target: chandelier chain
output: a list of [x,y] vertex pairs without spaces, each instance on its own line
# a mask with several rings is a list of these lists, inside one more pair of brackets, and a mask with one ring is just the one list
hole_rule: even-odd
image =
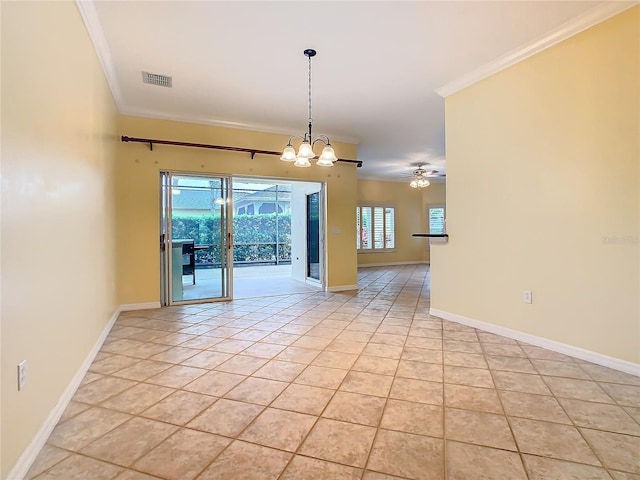
[[[311,167],[310,159],[316,158],[316,154],[313,149],[316,142],[320,142],[324,144],[323,150],[316,163],[318,166],[327,167],[331,167],[338,159],[327,135],[320,135],[314,139],[312,135],[312,76],[311,57],[315,56],[317,52],[313,49],[305,49],[303,53],[308,59],[308,130],[303,136],[297,135],[291,136],[285,148],[281,157],[281,161],[294,162],[295,167]],[[298,138],[302,140],[297,154],[291,143],[294,138]]]
[[310,132],[309,133],[310,137],[311,135],[312,113],[312,88],[311,65],[311,56],[309,56],[308,59],[308,75],[309,89],[308,110],[309,117],[308,119]]

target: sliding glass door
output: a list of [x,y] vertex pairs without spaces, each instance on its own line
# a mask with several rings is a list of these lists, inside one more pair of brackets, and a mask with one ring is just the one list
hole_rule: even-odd
[[217,300],[228,300],[232,298],[232,234],[230,209],[231,199],[231,181],[228,177],[196,175],[167,172],[161,172],[161,205],[162,209],[160,235],[161,265],[161,281],[162,305],[168,305]]
[[320,243],[321,239],[320,228],[320,192],[311,193],[306,195],[307,213],[307,263],[306,267],[307,271],[307,278],[320,281],[321,253]]

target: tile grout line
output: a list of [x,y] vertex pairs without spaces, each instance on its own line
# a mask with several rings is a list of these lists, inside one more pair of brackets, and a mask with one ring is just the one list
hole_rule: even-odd
[[[111,397],[104,399],[101,403],[105,402],[114,397],[126,392],[128,390],[136,386],[134,385],[130,387],[129,387],[123,391],[118,393]],[[121,370],[128,368],[129,367],[123,367],[123,368],[114,372],[110,373],[99,373],[100,375],[107,376],[114,376],[115,378],[115,372],[116,373]],[[609,403],[595,402],[589,402],[591,403],[595,403],[605,405],[612,405],[619,406],[621,405]],[[620,433],[618,432],[612,431],[604,429],[595,429],[597,430],[614,433]],[[170,363],[166,361],[162,363],[166,363],[169,365],[180,366],[181,364],[182,363],[178,364]],[[142,362],[143,361],[147,359],[140,359],[137,357],[132,357],[130,358],[134,358],[138,359],[138,363]],[[155,385],[158,386],[158,384],[148,383],[147,384],[151,385]],[[541,374],[537,372],[536,376],[541,376]],[[146,383],[146,382],[147,381],[143,380],[138,381],[141,382]],[[549,421],[552,423],[558,423],[560,422],[555,422],[551,420]],[[235,354],[231,357],[235,356],[243,352],[239,352],[238,354]],[[275,359],[275,357],[273,357],[269,360]],[[263,357],[254,357],[257,358],[265,358]],[[97,406],[101,406],[100,404],[96,404]],[[167,387],[170,388],[177,388],[175,387]],[[183,387],[178,387],[179,390]],[[567,399],[571,399],[568,396]],[[117,378],[123,378],[121,377],[116,377]],[[556,377],[559,378],[564,378],[562,377]],[[199,368],[201,367],[197,367],[195,368]],[[103,407],[101,408],[105,408],[107,407]],[[525,418],[527,417],[523,417],[521,418]],[[211,367],[214,368],[215,370],[215,367]],[[124,412],[127,413],[129,412]]]
[[[300,448],[304,443],[315,426],[321,417],[322,414],[337,392],[340,386],[344,381],[344,377],[342,382],[335,390],[333,394],[325,406],[320,414],[316,416],[316,419],[311,427],[307,433],[299,444],[294,452],[290,452],[285,450],[277,449],[292,454],[289,460],[280,474],[279,477],[284,473],[291,462],[295,457],[297,455]],[[275,397],[268,405],[264,407],[262,411],[237,435],[236,434],[235,440],[246,441],[239,438],[250,426],[254,424],[258,417],[268,408],[278,408],[276,407],[270,407],[282,394],[286,388]],[[294,384],[295,379],[299,377],[307,369],[305,368],[302,372],[289,382],[286,382],[290,385]],[[307,367],[311,366],[312,362],[324,351],[324,349],[319,351],[315,358],[308,363]],[[258,443],[259,446],[265,446]],[[266,447],[269,448],[275,448],[273,447]],[[320,319],[321,322],[324,319]],[[247,443],[253,443],[252,441]],[[309,458],[315,458],[314,456]],[[301,413],[297,412],[293,411],[296,413]],[[344,331],[344,328],[341,330]]]
[[443,462],[444,480],[447,480],[449,476],[448,461],[448,445],[446,416],[447,410],[447,406],[445,394],[445,360],[444,355],[445,349],[444,326],[444,322],[441,320],[441,348],[442,370],[442,414],[443,448]]
[[[320,413],[314,425],[307,433],[307,434],[303,440],[298,446],[297,451],[299,450],[306,441],[310,434],[313,429],[320,419],[326,410],[333,399],[337,394],[341,387],[344,383],[352,367],[350,367],[340,383],[335,390],[333,394]],[[361,479],[366,472],[366,469],[371,451],[376,438],[378,429],[376,427],[376,433],[373,439],[363,467],[354,467],[362,470],[360,477]],[[354,362],[354,365],[360,359],[367,346],[371,343],[371,339],[375,334],[381,324],[382,324],[384,317],[378,323],[375,332],[371,332],[370,331],[371,335],[361,351]],[[371,304],[377,296],[376,294],[367,304],[367,306]],[[379,422],[382,420],[382,415],[381,418]],[[365,307],[363,311],[367,308]],[[353,323],[353,319],[351,323],[349,324]]]
[[[367,455],[363,469],[363,477],[366,472],[368,468],[371,458],[372,453],[377,439],[381,429],[382,421],[388,405],[392,389],[397,377],[397,372],[400,367],[400,363],[402,359],[402,351],[401,353],[393,375],[393,379],[390,387],[385,398],[383,407],[382,412],[378,421],[373,439]],[[403,351],[406,344],[406,340],[408,337],[408,332],[402,347]],[[412,319],[411,323],[413,323],[413,315],[416,313],[414,308],[414,314],[412,314]],[[412,326],[410,324],[409,328]]]
[[488,370],[492,380],[498,401],[502,410],[502,413],[507,423],[516,448],[516,451],[520,460],[523,471],[526,479],[530,479],[529,470],[526,465],[520,445],[513,429],[513,426],[509,416],[507,414],[503,401],[496,383],[493,371],[488,362],[486,362],[486,355],[484,345],[479,338],[480,347],[485,357],[485,362],[487,363]]
[[[311,427],[298,445],[295,451],[287,464],[278,477],[281,478],[284,474],[296,455],[301,455],[306,456],[305,454],[300,452],[300,448],[303,446],[313,430],[318,423],[321,418],[326,418],[322,416],[330,404],[337,394],[355,363],[360,359],[366,347],[371,342],[370,341],[364,342],[364,346],[360,353],[357,356],[351,367],[347,370],[347,374],[343,378],[340,383],[336,388],[331,396],[323,408],[320,412],[316,417],[316,419]],[[368,457],[366,463],[365,461],[365,466],[361,468],[362,471],[360,477],[361,479],[363,477],[366,471],[366,465],[368,462]],[[351,320],[348,325],[343,328],[341,332],[345,332],[346,328],[355,320]],[[355,468],[360,469],[359,467],[354,467],[351,465],[344,465],[351,468]],[[318,354],[318,356],[323,352],[324,352],[327,347]],[[299,377],[304,371],[304,370],[297,376]],[[368,306],[373,299],[367,303]],[[295,379],[290,382],[292,385]],[[308,365],[310,366],[315,359]],[[272,403],[276,401],[275,398]],[[317,458],[315,457],[308,457],[311,458]],[[372,442],[372,446],[369,448],[372,448],[373,444]],[[329,462],[332,463],[337,463],[335,462]],[[375,436],[374,441],[375,443]]]
[[[587,439],[574,420],[571,416],[567,411],[565,407],[558,399],[564,397],[558,397],[546,380],[544,375],[538,373],[543,382],[547,387],[552,394],[557,403],[560,407],[571,423],[571,424],[588,447],[591,452],[598,461],[600,463],[600,467],[605,471],[612,477],[613,477],[610,473],[603,460],[596,450]],[[538,368],[534,363],[534,369],[539,372]]]
[[[92,371],[95,375],[99,375],[99,378],[85,384],[82,386],[90,385],[94,382],[102,378],[108,378],[123,379],[135,382],[134,384],[117,393],[101,399],[100,403],[94,404],[79,402],[77,402],[88,408],[102,408],[117,412],[121,412],[122,411],[116,409],[102,406],[102,404],[107,402],[114,398],[127,392],[139,385],[149,385],[161,388],[169,388],[173,391],[168,395],[155,401],[156,402],[145,407],[145,409],[140,412],[135,414],[131,414],[127,412],[122,412],[132,416],[121,424],[117,426],[93,440],[83,447],[84,448],[99,439],[103,437],[115,429],[130,422],[135,418],[147,419],[147,417],[142,417],[143,413],[164,400],[169,396],[179,392],[184,392],[195,393],[188,390],[184,390],[185,387],[207,373],[208,372],[216,372],[229,373],[216,370],[216,367],[227,361],[244,353],[247,349],[259,344],[278,345],[283,346],[280,344],[273,344],[267,341],[264,341],[265,338],[274,333],[279,331],[288,325],[292,324],[305,315],[303,314],[310,312],[324,304],[331,304],[326,306],[332,311],[317,321],[310,327],[312,329],[319,325],[321,328],[334,328],[334,326],[330,326],[322,327],[321,326],[322,322],[327,321],[331,314],[339,312],[340,308],[347,306],[352,301],[359,298],[360,301],[366,298],[368,299],[366,306],[360,309],[358,314],[357,312],[346,325],[340,329],[340,333],[331,338],[331,342],[319,351],[316,357],[325,352],[331,352],[335,350],[327,350],[330,344],[336,340],[338,336],[347,331],[348,326],[354,323],[360,315],[365,316],[371,313],[375,313],[377,309],[374,309],[370,312],[361,313],[369,306],[376,301],[374,300],[378,298],[383,303],[380,305],[386,305],[385,315],[382,317],[374,316],[369,318],[375,319],[376,328],[373,332],[365,332],[370,334],[369,340],[366,342],[361,342],[366,346],[357,355],[352,365],[347,369],[347,373],[333,393],[331,397],[325,405],[321,413],[317,416],[313,426],[310,428],[305,437],[298,445],[296,450],[291,457],[289,462],[298,455],[298,451],[305,441],[310,433],[318,422],[320,418],[325,418],[321,416],[326,410],[338,392],[350,372],[359,370],[353,370],[353,365],[364,355],[363,353],[367,345],[371,344],[371,338],[377,333],[384,333],[382,332],[378,332],[386,319],[397,318],[403,313],[400,311],[393,312],[394,316],[392,317],[389,316],[392,312],[393,307],[399,302],[398,307],[404,306],[405,298],[417,295],[418,297],[417,304],[414,304],[413,310],[414,312],[413,316],[415,317],[416,311],[419,307],[421,302],[420,297],[424,294],[425,290],[424,288],[420,289],[419,292],[415,292],[413,285],[415,281],[412,274],[405,275],[402,277],[403,285],[398,285],[397,279],[400,275],[396,273],[392,279],[387,281],[387,285],[394,281],[393,289],[391,294],[384,291],[383,287],[379,287],[377,284],[384,275],[384,274],[379,275],[376,279],[372,280],[369,285],[373,285],[374,289],[369,292],[375,294],[372,296],[360,296],[351,294],[347,297],[346,295],[341,298],[341,304],[337,306],[337,302],[331,303],[330,299],[339,296],[337,295],[329,297],[322,302],[314,303],[303,312],[298,314],[297,316],[286,316],[290,319],[280,327],[274,330],[262,330],[256,327],[256,330],[266,333],[266,335],[257,340],[251,340],[251,345],[240,351],[230,354],[231,357],[218,364],[213,367],[205,367],[205,368],[189,366],[182,363],[185,362],[199,354],[196,353],[189,357],[180,361],[180,363],[172,363],[177,361],[175,358],[168,362],[165,360],[151,360],[152,356],[159,355],[164,352],[167,352],[175,348],[191,348],[201,353],[211,351],[218,352],[214,350],[209,350],[217,344],[232,337],[233,336],[243,332],[247,332],[254,328],[257,325],[263,322],[267,322],[271,318],[276,317],[277,313],[273,313],[268,317],[257,320],[249,326],[244,326],[241,331],[220,340],[214,344],[206,348],[195,348],[190,346],[186,347],[181,347],[181,345],[189,341],[197,338],[206,337],[211,330],[203,333],[195,333],[195,334],[183,332],[184,330],[195,327],[199,325],[211,325],[211,323],[205,323],[210,322],[215,318],[220,318],[225,314],[225,310],[221,309],[216,309],[216,316],[209,316],[201,315],[204,319],[197,322],[185,322],[183,320],[191,316],[197,315],[197,313],[187,313],[183,315],[179,311],[175,311],[175,315],[170,315],[171,312],[168,312],[160,318],[155,318],[156,321],[161,322],[177,322],[187,324],[186,327],[175,330],[162,330],[159,328],[155,328],[159,325],[155,324],[151,327],[145,327],[144,329],[148,331],[153,330],[164,333],[159,337],[144,341],[135,339],[131,339],[131,335],[128,337],[116,337],[112,340],[127,339],[146,344],[162,345],[167,348],[162,351],[143,358],[137,357],[130,357],[117,352],[101,352],[110,355],[106,359],[116,355],[129,357],[136,360],[131,365],[125,366],[109,373],[101,373]],[[133,366],[142,363],[146,361],[155,361],[169,365],[166,370],[178,366],[187,366],[191,368],[200,368],[207,371],[200,376],[190,380],[183,385],[178,387],[155,384],[146,381],[157,374],[155,374],[142,380],[137,380],[124,377],[117,377],[117,373]],[[445,419],[446,403],[445,399],[444,358],[444,343],[445,329],[441,320],[441,328],[440,332],[441,338],[441,361],[442,384],[443,424],[443,453],[444,471],[445,479],[448,474],[446,470],[446,466],[447,462],[446,457],[446,428]],[[213,405],[243,382],[250,378],[264,378],[254,375],[264,366],[275,360],[278,355],[293,345],[291,344],[308,334],[306,333],[299,335],[295,341],[287,345],[284,345],[284,348],[281,352],[273,356],[265,358],[263,357],[253,357],[266,361],[257,369],[249,374],[241,374],[244,378],[237,384],[233,386],[225,393],[220,397],[208,395],[209,394],[194,393],[198,395],[203,395],[211,398],[215,398],[214,402],[210,405]],[[390,396],[393,383],[397,377],[397,373],[400,367],[400,363],[402,360],[402,354],[396,365],[395,372],[392,377],[393,377],[392,385],[389,390],[386,396],[384,406],[378,424],[374,438],[368,453],[364,468],[362,472],[363,476],[366,472],[366,468],[369,462],[372,451],[374,445],[381,426],[380,426],[386,410]],[[211,406],[206,407],[189,420],[182,425],[179,425],[162,420],[152,420],[157,421],[170,425],[175,426],[177,430],[161,441],[150,449],[149,452],[143,453],[141,459],[151,451],[170,438],[182,429],[188,429],[187,424],[199,416]],[[516,449],[517,449],[522,461],[522,452],[521,452],[511,426],[510,418],[506,413],[500,392],[502,392],[496,386],[492,368],[487,368],[491,376],[493,384],[493,388],[496,392],[505,418],[506,418],[516,445]],[[628,385],[621,381],[617,382],[615,378],[613,381],[609,381],[597,380],[590,372],[585,370],[580,362],[576,362],[570,356],[567,362],[578,366],[581,370],[585,371],[587,377],[591,378],[591,381],[600,386],[601,389],[604,390],[600,384],[603,383],[610,383],[618,385]],[[215,326],[212,330],[217,328],[237,322],[241,322],[243,318],[247,320],[251,323],[255,318],[249,320],[249,317],[254,313],[258,312],[261,308],[258,308],[252,311],[246,311],[240,316],[233,316],[229,321],[225,321],[222,325]],[[557,378],[573,378],[567,374],[566,376],[550,374],[542,375],[537,365],[531,361],[532,357],[531,358],[528,353],[526,357],[533,366],[536,372],[535,376],[542,378],[544,384],[548,386],[548,382],[545,380],[545,376]],[[496,354],[495,350],[490,356],[488,349],[485,348],[485,343],[479,339],[477,339],[483,353],[485,359],[492,356],[502,356],[506,358],[522,358],[515,355],[504,354],[500,353]],[[169,338],[174,335],[176,336],[181,335],[192,335],[192,338],[184,340],[178,343],[160,343],[156,341],[165,337]],[[629,415],[625,408],[626,405],[624,405],[614,398],[606,390],[605,392],[609,398],[610,396],[613,402],[612,404],[602,403],[604,405],[610,405],[615,406],[624,411],[626,415],[633,420],[634,424],[639,423],[636,419]],[[583,438],[582,433],[572,418],[569,417],[565,408],[557,399],[565,397],[556,397],[555,393],[550,390],[550,397],[554,399],[561,406],[562,410],[569,418],[573,427],[578,430]],[[270,407],[284,391],[284,388],[267,406],[259,405],[263,408],[258,415],[245,427],[245,431],[267,408],[279,408],[277,407]],[[290,362],[297,364],[304,365],[303,370],[292,380],[283,382],[289,385],[293,385],[296,378],[315,361],[315,358],[307,362]],[[290,304],[281,306],[281,311],[286,310],[297,304],[302,303],[316,295],[303,298],[298,297],[297,300]],[[197,476],[201,475],[214,461],[225,451],[228,445],[211,461],[209,465],[205,466],[202,472],[198,473]],[[409,337],[410,329],[416,319],[412,318],[408,333],[404,335],[404,341],[403,348],[405,347]],[[600,456],[596,453],[594,448],[587,441],[587,444],[603,466],[605,464],[600,460]],[[227,437],[223,435],[213,434],[223,438],[230,438],[230,442],[229,445],[243,433],[244,429],[241,433],[234,438]],[[71,455],[75,454],[83,456],[88,456],[79,452],[69,451],[65,449],[60,449],[66,452],[70,452]],[[65,459],[63,459],[47,468],[46,472],[53,468]],[[66,419],[64,423],[69,420],[71,420],[83,412],[80,412]],[[153,318],[140,317],[145,318],[144,322],[149,322],[155,320]],[[596,430],[612,433],[619,433],[617,432],[611,432],[608,430],[602,430],[599,426]],[[126,328],[129,326],[133,328],[143,328],[130,325],[123,325],[122,328]],[[424,286],[424,284],[428,275],[423,277],[421,281]],[[328,338],[326,337],[317,337],[311,334],[310,337],[317,338]],[[461,442],[470,445],[476,445],[476,444],[468,442]],[[554,421],[545,421],[545,423],[550,423],[557,424]],[[349,421],[345,423],[351,423],[357,425],[361,424]],[[248,442],[255,445],[264,446],[258,443]],[[120,317],[123,318],[137,318],[132,316]],[[334,463],[340,465],[340,463],[332,460],[330,463]],[[280,474],[283,475],[287,467],[285,467]],[[572,463],[581,464],[581,462],[569,461]],[[249,401],[235,400],[241,402],[249,403]],[[457,341],[465,342],[465,339],[455,340]],[[528,475],[528,471],[525,466],[525,474]],[[132,335],[137,335],[143,332],[133,333]],[[269,379],[266,380],[281,381],[283,380]],[[589,402],[592,403],[600,404],[600,402]],[[208,309],[208,311],[214,311],[213,307],[212,309]],[[207,309],[200,311],[206,313]],[[339,353],[350,353],[348,352],[341,352],[338,350]],[[359,305],[363,305],[360,303],[353,302]],[[522,345],[520,341],[517,345]],[[376,357],[377,358],[387,358],[385,357]],[[477,336],[477,330],[474,330]],[[289,362],[291,360],[282,360]],[[328,369],[333,367],[324,367]],[[197,429],[193,429],[191,430],[198,431]],[[385,334],[389,334],[388,332],[384,332]],[[422,436],[430,436],[419,434]],[[503,449],[495,449],[499,451]],[[316,457],[308,457],[312,459]],[[245,305],[242,303],[241,307]],[[186,308],[193,308],[190,306]],[[54,447],[59,449],[61,447]],[[300,455],[306,456],[307,455],[301,454]],[[271,304],[277,303],[276,301]],[[118,467],[122,468],[119,464]],[[43,471],[39,474],[42,475]],[[271,323],[277,323],[276,321]],[[394,325],[392,322],[390,325]],[[386,345],[385,343],[380,345]],[[592,428],[591,426],[586,428]],[[390,430],[394,431],[396,430],[392,429]],[[267,448],[273,448],[272,446]],[[494,448],[493,446],[488,448]],[[509,449],[504,451],[510,451]],[[88,458],[94,458],[93,456]],[[138,461],[138,458],[134,463]],[[172,318],[174,316],[177,318]],[[284,409],[286,411],[290,411],[285,409]],[[292,453],[287,451],[287,453]],[[524,461],[523,466],[524,468]]]

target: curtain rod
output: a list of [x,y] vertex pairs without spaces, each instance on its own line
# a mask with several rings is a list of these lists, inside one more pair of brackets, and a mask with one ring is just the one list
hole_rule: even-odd
[[[188,147],[213,149],[230,151],[251,153],[251,160],[257,154],[282,156],[281,152],[265,150],[226,146],[206,144],[195,143],[167,140],[151,139],[130,137],[122,135],[120,140],[125,143],[129,142],[133,142],[149,144],[150,150],[153,150],[153,144],[158,144],[179,146]],[[351,163],[356,165],[358,168],[362,167],[362,161],[358,160],[344,159],[338,159],[337,162]]]

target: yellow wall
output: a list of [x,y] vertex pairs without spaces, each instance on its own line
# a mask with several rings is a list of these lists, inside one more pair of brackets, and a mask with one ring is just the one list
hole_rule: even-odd
[[[118,148],[117,208],[118,279],[118,297],[121,304],[156,302],[160,299],[160,271],[158,246],[159,226],[159,171],[164,170],[214,174],[285,178],[327,182],[327,271],[329,288],[338,288],[357,284],[357,271],[355,241],[356,169],[354,164],[337,163],[333,168],[317,167],[314,161],[311,168],[298,168],[289,163],[283,162],[276,156],[257,155],[253,161],[248,153],[157,145],[150,151],[147,144],[133,143],[121,143]],[[279,151],[286,145],[288,137],[284,135],[160,120],[124,116],[119,119],[119,134],[132,137],[166,139],[185,142],[202,143]],[[356,145],[335,143],[334,146],[338,157],[355,159],[357,154]]]
[[[561,342],[631,362],[640,362],[639,180],[640,174],[640,75],[640,7],[634,8],[455,94],[446,99],[447,199],[447,226],[450,239],[447,245],[432,246],[432,308]],[[533,305],[522,303],[523,290],[533,290]]]
[[444,189],[444,184],[433,184],[421,190],[411,188],[407,182],[393,182],[370,180],[358,180],[358,205],[381,205],[395,207],[396,239],[396,246],[395,251],[382,253],[358,253],[358,265],[396,263],[429,261],[429,242],[425,238],[411,237],[412,233],[427,232],[427,209],[429,204],[444,204],[445,200]]
[[[2,51],[1,133],[2,179],[2,250],[1,373],[2,479],[6,477],[35,435],[82,364],[116,309],[115,282],[115,217],[114,180],[116,133],[116,111],[101,68],[75,2],[1,2]],[[17,392],[16,365],[27,359],[27,386]]]

